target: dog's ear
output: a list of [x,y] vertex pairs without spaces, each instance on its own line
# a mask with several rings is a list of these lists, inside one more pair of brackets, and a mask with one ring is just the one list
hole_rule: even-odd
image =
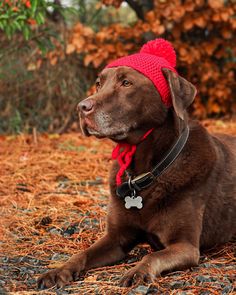
[[162,71],[168,82],[170,89],[173,107],[178,117],[184,120],[184,113],[186,109],[190,106],[194,99],[196,95],[197,91],[194,85],[189,82],[174,72],[169,69],[163,67]]

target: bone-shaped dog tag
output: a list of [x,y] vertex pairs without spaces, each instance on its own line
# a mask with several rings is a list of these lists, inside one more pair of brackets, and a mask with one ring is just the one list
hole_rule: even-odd
[[141,209],[143,206],[142,201],[142,197],[140,196],[134,197],[126,196],[125,199],[125,207],[126,209],[130,209],[131,207],[135,207],[139,209]]

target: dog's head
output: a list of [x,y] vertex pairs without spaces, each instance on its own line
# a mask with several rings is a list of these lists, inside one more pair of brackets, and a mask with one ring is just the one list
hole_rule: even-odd
[[192,84],[169,69],[161,69],[169,86],[173,106],[169,108],[164,105],[160,96],[156,88],[150,80],[142,74],[132,68],[124,66],[109,68],[104,69],[99,76],[96,82],[97,93],[81,101],[78,106],[80,115],[81,127],[84,134],[88,136],[93,135],[99,138],[107,137],[116,141],[126,140],[134,132],[144,132],[153,127],[157,128],[163,124],[167,117],[168,111],[173,111],[177,117],[183,120],[185,116],[186,109],[193,101],[196,93],[196,89]]

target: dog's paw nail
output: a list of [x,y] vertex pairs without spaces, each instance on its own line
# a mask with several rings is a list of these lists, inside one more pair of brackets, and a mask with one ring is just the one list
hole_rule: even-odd
[[131,278],[122,278],[119,284],[121,287],[129,287],[133,284],[132,283],[130,279]]
[[144,276],[143,281],[148,284],[150,284],[154,282],[155,280],[155,276],[150,274],[148,274]]
[[137,278],[136,274],[132,275],[126,275],[122,278],[120,282],[120,286],[125,287],[129,287],[136,284],[137,282],[136,283]]
[[74,272],[73,271],[72,276],[73,281],[77,281],[79,278],[80,274],[78,272]]
[[134,286],[144,284],[150,284],[154,282],[155,278],[155,277],[153,274],[141,272],[142,271],[130,271],[122,278],[120,282],[120,286],[125,287],[129,287],[133,285]]

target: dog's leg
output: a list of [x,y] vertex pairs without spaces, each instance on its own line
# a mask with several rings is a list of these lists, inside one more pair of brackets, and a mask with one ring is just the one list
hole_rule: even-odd
[[80,272],[86,270],[97,267],[108,265],[121,260],[130,249],[128,241],[127,241],[122,236],[122,243],[120,237],[112,235],[107,234],[88,249],[78,254],[74,255],[61,267],[50,271],[44,274],[39,278],[38,282],[38,286],[40,289],[49,288],[54,286],[61,287],[74,280],[79,276]]
[[138,264],[125,274],[121,281],[121,285],[125,287],[145,282],[150,283],[154,280],[156,276],[160,275],[162,272],[167,271],[178,269],[178,270],[197,265],[199,258],[199,249],[191,244],[186,242],[180,243],[171,244],[163,250],[146,255]]

